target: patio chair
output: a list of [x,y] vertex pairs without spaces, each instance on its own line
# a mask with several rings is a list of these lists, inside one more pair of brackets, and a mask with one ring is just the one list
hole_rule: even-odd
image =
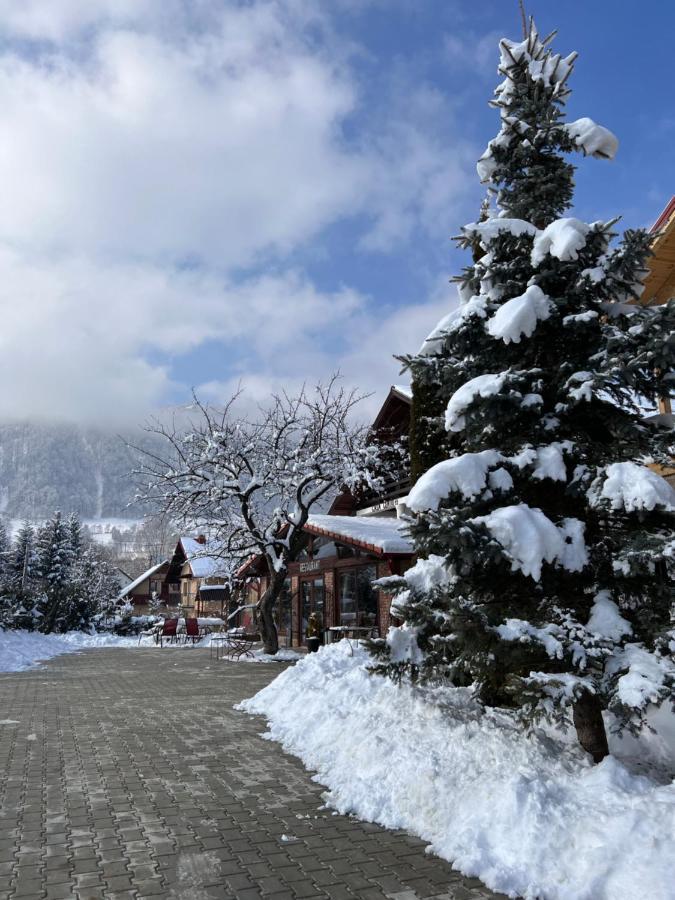
[[165,638],[168,643],[177,643],[178,639],[177,631],[178,623],[178,618],[171,618],[164,621],[161,632],[159,634],[159,643],[162,648]]
[[200,629],[197,618],[187,618],[185,621],[185,629],[183,636],[185,642],[191,641],[193,645],[205,635],[205,631]]

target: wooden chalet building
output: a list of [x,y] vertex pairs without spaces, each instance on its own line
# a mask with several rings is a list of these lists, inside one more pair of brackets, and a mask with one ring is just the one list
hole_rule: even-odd
[[172,589],[166,579],[169,569],[169,560],[165,560],[152,566],[135,579],[124,586],[118,596],[118,603],[129,602],[133,604],[133,616],[148,615],[151,611],[151,602],[155,597],[160,603],[159,609],[177,608],[179,600],[179,594]]
[[179,538],[168,568],[166,577],[168,582],[179,595],[181,608],[187,616],[212,616],[221,617],[226,614],[229,601],[229,582],[226,571],[226,563],[223,557],[222,547],[219,543],[208,540],[203,534],[196,537],[183,536]]
[[[664,304],[675,297],[675,196],[673,196],[655,222],[650,231],[657,235],[652,247],[653,255],[648,261],[648,273],[645,278],[640,303],[645,306],[652,306]],[[659,403],[658,416],[663,420],[664,416],[670,417],[671,424],[675,424],[672,418],[672,405],[670,399],[664,398]],[[675,465],[666,468],[659,466],[653,468],[675,487]]]

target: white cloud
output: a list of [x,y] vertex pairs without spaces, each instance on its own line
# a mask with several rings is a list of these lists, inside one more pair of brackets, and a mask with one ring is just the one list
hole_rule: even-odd
[[148,353],[170,357],[194,350],[207,340],[223,342],[225,365],[229,350],[248,348],[244,377],[254,373],[259,360],[276,360],[283,368],[287,359],[322,360],[326,357],[312,349],[326,332],[349,324],[359,313],[366,300],[349,288],[322,294],[296,270],[232,283],[211,272],[167,269],[147,264],[103,265],[84,258],[46,261],[39,265],[12,251],[0,250],[0,305],[4,311],[0,342],[0,383],[14,386],[0,395],[0,417],[20,417],[26,410],[42,418],[137,419],[167,401],[173,385],[166,365],[145,361]]
[[494,31],[481,35],[463,31],[455,34],[445,34],[444,43],[447,63],[452,67],[464,70],[469,69],[471,75],[484,75],[490,74],[496,77],[499,58],[498,44],[502,35],[498,32]]
[[0,238],[37,250],[75,247],[81,252],[172,260],[192,257],[220,267],[246,265],[261,251],[286,252],[356,205],[367,178],[367,161],[345,151],[338,136],[340,123],[356,103],[350,83],[318,59],[291,45],[272,46],[264,53],[259,42],[267,37],[264,25],[255,20],[236,37],[196,36],[179,48],[147,34],[118,31],[101,35],[87,67],[59,57],[50,68],[38,60],[5,55],[0,64],[0,147],[0,179],[7,190],[0,211]]
[[[348,49],[341,46],[325,19],[327,7],[303,0],[238,3],[168,0],[22,0],[0,0],[0,15],[8,33],[23,39],[0,51],[0,176],[4,197],[0,209],[0,376],[16,386],[0,398],[0,416],[137,418],[178,392],[171,358],[217,340],[237,358],[225,377],[228,386],[247,376],[254,394],[273,384],[319,379],[339,367],[368,391],[397,376],[391,353],[415,348],[436,318],[436,300],[404,310],[387,309],[355,289],[319,290],[297,266],[295,253],[321,240],[329,225],[361,217],[361,252],[389,253],[419,231],[437,235],[455,225],[475,155],[454,125],[453,113],[435,90],[398,79],[376,107],[364,109],[364,90]],[[220,391],[218,378],[208,390]]]
[[379,309],[362,303],[353,307],[351,314],[339,311],[340,330],[345,340],[340,353],[322,352],[300,332],[290,339],[281,352],[268,358],[267,363],[252,369],[244,369],[227,379],[209,381],[197,386],[197,395],[210,403],[222,403],[234,394],[240,386],[245,390],[241,401],[251,405],[262,404],[270,393],[284,389],[294,391],[304,384],[312,385],[325,380],[332,373],[339,370],[347,387],[354,387],[367,396],[360,407],[361,414],[369,420],[376,413],[392,384],[408,383],[409,376],[401,373],[401,364],[394,356],[416,351],[434,324],[458,303],[456,291],[444,280],[438,283],[424,302],[406,305],[397,309]]

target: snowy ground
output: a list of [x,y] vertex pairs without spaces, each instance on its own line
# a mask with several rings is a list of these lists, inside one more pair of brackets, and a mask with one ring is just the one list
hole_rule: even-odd
[[40,662],[61,654],[99,647],[128,647],[137,645],[139,637],[124,637],[108,634],[85,634],[81,632],[71,632],[61,635],[45,635],[34,632],[7,630],[0,630],[0,672],[12,672],[24,670]]
[[[340,643],[323,648],[279,675],[271,684],[238,708],[267,717],[270,737],[302,760],[328,788],[327,801],[334,808],[389,827],[406,829],[429,841],[430,850],[450,861],[458,870],[512,896],[553,900],[671,900],[675,897],[675,784],[663,783],[666,764],[675,762],[669,713],[662,715],[663,730],[637,746],[635,741],[613,742],[612,755],[596,767],[566,736],[538,733],[527,738],[508,716],[494,712],[483,714],[472,704],[466,690],[398,688],[387,679],[366,674],[366,651]],[[638,775],[629,756],[637,753],[656,766],[657,778]]]
[[[0,629],[0,673],[21,671],[60,654],[101,647],[108,647],[174,649],[208,648],[211,643],[211,634],[196,643],[165,644],[163,648],[156,644],[152,638],[142,638],[140,642],[138,636],[121,637],[107,633],[87,634],[75,631],[62,635],[45,635],[35,632]],[[287,662],[300,659],[301,655],[291,650],[283,649],[275,656],[269,656],[260,649],[253,649],[253,657],[242,657],[240,661],[256,663]],[[213,620],[199,620],[203,624]],[[232,661],[227,657],[223,657],[223,661]]]

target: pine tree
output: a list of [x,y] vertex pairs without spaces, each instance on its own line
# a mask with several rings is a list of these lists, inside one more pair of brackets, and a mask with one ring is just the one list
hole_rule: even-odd
[[18,531],[13,544],[8,563],[7,578],[10,586],[11,602],[13,609],[13,626],[20,629],[33,630],[36,624],[35,594],[36,582],[36,567],[37,563],[34,531],[29,523],[24,523]]
[[72,571],[74,559],[72,548],[72,535],[69,523],[64,522],[61,514],[58,510],[40,529],[37,536],[37,573],[41,583],[41,594],[37,606],[41,618],[40,631],[48,633],[67,630],[70,618],[70,606],[73,594]]
[[114,568],[106,559],[100,547],[93,543],[81,545],[79,555],[75,558],[71,571],[71,597],[65,618],[65,629],[89,630],[97,621],[99,616],[107,617],[119,592],[119,581]]
[[532,24],[524,42],[500,41],[500,73],[504,76],[493,101],[501,116],[501,129],[477,165],[496,210],[462,229],[460,245],[472,251],[474,261],[459,279],[460,307],[435,328],[418,356],[407,358],[418,407],[415,438],[420,475],[409,496],[410,530],[421,560],[401,581],[395,608],[405,623],[385,641],[374,642],[375,669],[397,678],[446,679],[455,684],[472,684],[484,704],[520,709],[531,721],[543,716],[574,722],[580,742],[599,761],[608,751],[601,710],[612,710],[618,727],[641,728],[647,706],[671,696],[675,671],[667,653],[673,597],[670,567],[675,553],[672,531],[675,491],[643,462],[668,462],[673,432],[646,422],[640,405],[670,394],[675,378],[674,304],[649,310],[631,305],[649,253],[650,237],[642,231],[627,231],[617,244],[612,222],[588,224],[565,215],[572,201],[574,169],[565,155],[574,149],[595,157],[612,157],[617,147],[615,136],[588,118],[565,124],[564,107],[575,56],[557,56]]
[[68,518],[66,524],[70,549],[73,559],[78,559],[83,550],[83,541],[82,526],[79,517],[74,511]]
[[4,523],[0,518],[0,627],[9,627],[13,625],[14,613],[14,601],[10,573],[11,551],[11,543]]

